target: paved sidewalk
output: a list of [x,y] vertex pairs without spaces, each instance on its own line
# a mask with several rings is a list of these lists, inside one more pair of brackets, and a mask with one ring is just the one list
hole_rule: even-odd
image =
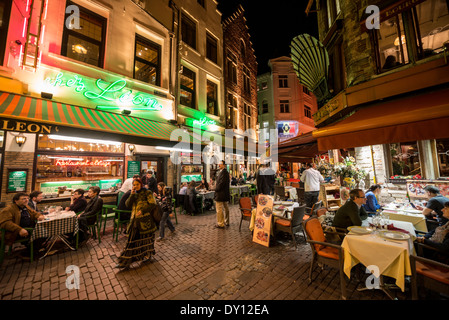
[[[161,242],[156,242],[156,254],[153,261],[145,263],[134,263],[130,270],[121,270],[114,268],[116,260],[126,242],[125,235],[121,235],[116,243],[112,238],[112,222],[108,222],[105,235],[102,236],[100,245],[97,240],[90,239],[87,245],[76,251],[60,252],[41,260],[30,263],[13,256],[6,258],[0,269],[0,300],[172,300],[340,300],[340,289],[338,273],[331,269],[325,268],[318,276],[318,267],[314,273],[316,280],[309,285],[308,274],[311,257],[310,247],[301,236],[297,251],[287,236],[281,239],[268,248],[252,242],[251,234],[248,228],[248,221],[244,221],[239,232],[240,214],[238,206],[231,206],[231,226],[225,230],[214,228],[215,220],[215,212],[209,212],[198,216],[178,215],[177,231],[173,237],[167,229],[167,239]],[[360,292],[356,290],[357,281],[351,280],[348,286],[348,300],[387,300],[386,295],[377,289]],[[66,279],[73,273],[66,274],[66,268],[71,265],[78,266],[80,271],[80,288],[68,290],[66,286]],[[399,292],[398,299],[409,298],[409,293],[403,294]]]

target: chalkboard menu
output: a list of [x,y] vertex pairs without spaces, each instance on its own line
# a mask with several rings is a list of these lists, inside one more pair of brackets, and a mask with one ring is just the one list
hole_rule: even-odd
[[27,169],[8,169],[7,192],[25,192],[26,190],[27,178]]
[[131,178],[136,174],[140,176],[140,161],[128,161],[128,167],[127,174],[127,178]]

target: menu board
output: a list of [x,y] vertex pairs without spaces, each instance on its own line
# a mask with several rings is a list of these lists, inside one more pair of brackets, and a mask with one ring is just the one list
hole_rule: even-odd
[[8,169],[7,193],[8,192],[25,192],[26,190],[27,176],[27,169]]
[[140,177],[140,161],[128,161],[127,176],[127,178],[131,178],[135,175],[139,175]]
[[269,247],[273,209],[273,198],[268,195],[259,194],[255,218],[253,236],[253,241],[262,245]]
[[432,185],[438,187],[440,191],[441,195],[446,196],[444,197],[449,197],[449,181],[429,180],[407,180],[407,191],[410,198],[422,199],[426,199],[427,197],[426,193],[424,189],[427,185]]

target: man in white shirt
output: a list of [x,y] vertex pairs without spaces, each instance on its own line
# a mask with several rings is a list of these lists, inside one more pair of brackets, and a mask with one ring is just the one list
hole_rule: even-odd
[[304,184],[304,195],[306,206],[307,207],[311,208],[318,200],[320,188],[320,183],[325,182],[323,177],[318,170],[315,169],[315,164],[309,163],[306,170],[302,174],[300,179]]

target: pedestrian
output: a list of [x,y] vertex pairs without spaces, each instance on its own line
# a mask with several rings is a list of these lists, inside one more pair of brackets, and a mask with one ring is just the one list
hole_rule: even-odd
[[304,184],[304,199],[307,207],[311,208],[318,200],[320,188],[320,183],[324,183],[324,179],[319,171],[315,169],[315,164],[307,163],[307,168],[302,174],[300,179]]
[[38,203],[40,203],[41,202],[43,198],[43,194],[41,191],[37,190],[30,193],[28,205],[29,207],[36,211],[41,212],[37,207]]
[[171,214],[172,210],[172,200],[171,189],[167,188],[163,182],[158,182],[158,193],[156,197],[157,202],[161,208],[162,212],[162,216],[159,227],[159,236],[155,241],[160,241],[164,239],[165,233],[165,225],[167,225],[170,230],[172,236],[175,232],[175,228],[172,223],[169,215]]
[[154,174],[153,175],[153,171],[148,171],[147,178],[147,184],[146,188],[153,192],[153,193],[157,193],[157,181]]
[[228,203],[230,200],[230,181],[229,179],[230,175],[226,168],[225,162],[223,159],[219,164],[219,170],[216,181],[215,192],[215,196],[214,194],[216,204],[217,222],[215,225],[215,228],[225,228],[225,226],[229,226],[229,208]]
[[158,210],[157,207],[156,201],[153,195],[153,192],[144,188],[141,179],[135,179],[130,195],[127,201],[127,206],[132,208],[131,220],[127,228],[128,240],[125,248],[118,259],[117,268],[129,268],[132,263],[136,261],[141,261],[146,262],[155,254],[154,245],[154,233],[157,229],[156,223],[153,217],[154,211]]

